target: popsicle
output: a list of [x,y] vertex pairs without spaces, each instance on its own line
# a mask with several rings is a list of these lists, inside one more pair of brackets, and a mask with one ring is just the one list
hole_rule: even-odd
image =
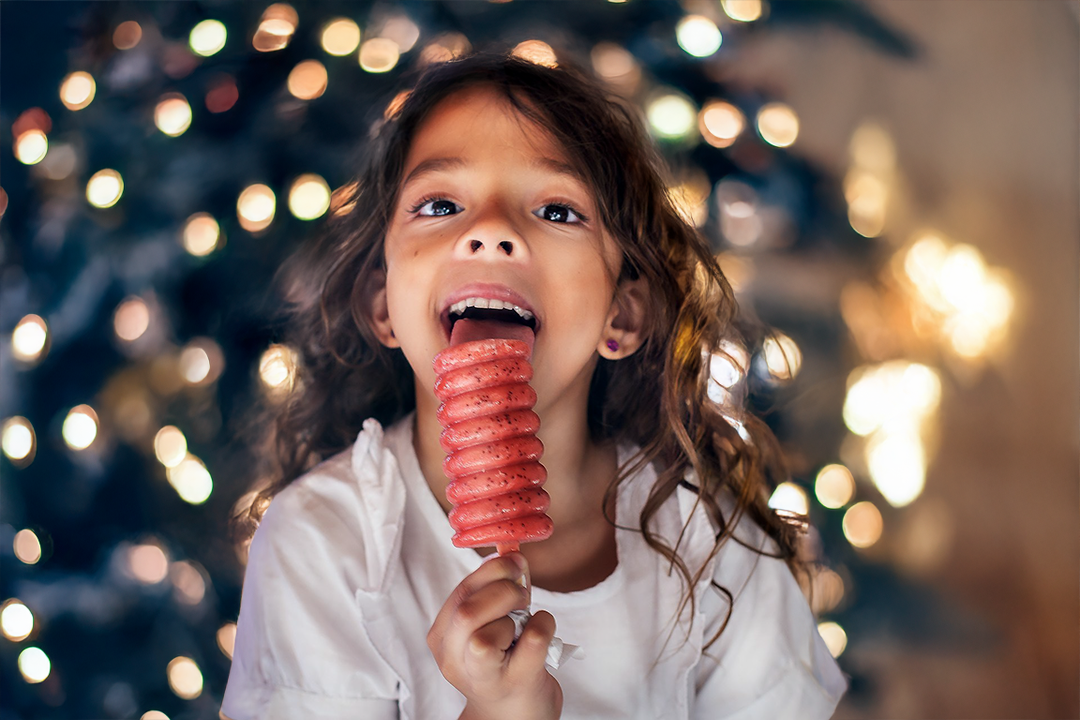
[[532,377],[531,356],[534,335],[529,327],[506,322],[461,318],[454,323],[450,347],[438,354],[433,361],[436,378],[434,393],[441,403],[436,415],[443,429],[439,442],[448,455],[444,462],[444,471],[451,480],[445,493],[453,507],[448,517],[455,534],[451,542],[458,547],[481,547],[494,545],[499,554],[519,550],[519,543],[542,540],[550,536],[554,526],[545,512],[551,503],[548,495],[542,488],[547,472],[540,463],[544,445],[535,436],[540,421],[533,409],[537,394],[528,384]]

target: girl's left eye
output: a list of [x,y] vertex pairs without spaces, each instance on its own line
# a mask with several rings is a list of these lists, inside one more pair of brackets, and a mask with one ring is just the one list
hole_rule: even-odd
[[451,201],[441,198],[425,198],[410,209],[410,213],[426,216],[444,216],[454,214],[461,211],[461,207]]
[[585,221],[585,217],[571,206],[564,203],[548,203],[539,209],[535,214],[543,219],[558,223],[580,223]]

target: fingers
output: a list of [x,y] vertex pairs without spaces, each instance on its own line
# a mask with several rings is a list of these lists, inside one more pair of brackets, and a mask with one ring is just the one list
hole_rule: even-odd
[[[440,610],[429,633],[428,640],[429,646],[434,651],[433,642],[438,643],[449,631],[453,618],[458,614],[459,608],[482,588],[502,580],[516,582],[524,576],[527,585],[528,579],[527,561],[521,553],[510,553],[485,562],[475,571],[465,578],[457,587]],[[476,623],[473,629],[489,622],[500,615],[496,614]],[[503,614],[516,607],[511,605]]]
[[513,643],[515,629],[514,622],[508,617],[504,616],[483,626],[468,636],[465,658],[466,673],[477,682],[495,682],[504,670],[508,651]]
[[508,671],[510,677],[526,678],[535,675],[537,668],[542,669],[546,660],[547,650],[556,632],[556,624],[553,616],[546,611],[541,610],[534,614],[525,627],[517,641],[510,656]]

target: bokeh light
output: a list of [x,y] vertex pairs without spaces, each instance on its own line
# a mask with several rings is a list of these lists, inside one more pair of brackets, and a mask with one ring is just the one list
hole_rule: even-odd
[[261,52],[270,52],[280,50],[288,46],[296,30],[299,20],[295,8],[282,2],[270,6],[265,10],[252,41],[252,45],[255,50]]
[[558,66],[557,58],[555,53],[551,46],[545,42],[533,39],[524,41],[516,45],[512,51],[512,55],[537,65],[554,68]]
[[935,370],[925,365],[898,360],[875,366],[863,366],[852,371],[848,378],[848,388],[843,410],[844,422],[854,434],[865,436],[882,427],[904,427],[919,423],[936,411],[940,400],[941,387],[940,380]]
[[774,333],[763,341],[763,353],[767,368],[774,379],[781,381],[786,381],[795,377],[799,372],[801,368],[802,357],[801,352],[794,340],[779,331]]
[[190,127],[192,119],[192,109],[184,96],[178,93],[170,93],[162,96],[155,108],[154,115],[155,124],[161,132],[169,136],[174,137],[181,135]]
[[106,168],[96,172],[88,181],[86,187],[86,196],[89,203],[97,208],[108,208],[116,204],[122,196],[124,187],[122,176],[115,170]]
[[264,184],[254,184],[244,189],[238,199],[237,206],[237,213],[241,227],[249,232],[258,232],[268,227],[274,219],[276,204],[276,199],[272,190]]
[[710,361],[710,380],[707,391],[709,399],[721,405],[728,404],[732,397],[732,391],[745,376],[748,364],[748,354],[742,346],[728,340],[723,340],[720,345],[719,351],[712,354]]
[[183,699],[194,699],[202,693],[203,687],[203,676],[196,662],[188,657],[179,656],[170,661],[167,667],[167,677],[170,688],[176,695]]
[[212,84],[205,97],[205,105],[210,113],[219,114],[227,111],[233,107],[239,98],[239,93],[235,80],[230,76],[226,75],[221,77]]
[[197,605],[204,599],[206,591],[206,582],[201,571],[195,564],[189,561],[180,561],[172,564],[169,574],[175,590],[174,595],[179,602],[189,605]]
[[27,647],[19,654],[17,663],[20,672],[27,683],[35,684],[42,682],[47,679],[51,671],[51,663],[47,655],[40,649],[36,647]]
[[233,655],[237,627],[235,623],[230,622],[222,625],[216,632],[216,638],[219,649],[231,660]]
[[80,110],[88,106],[94,99],[96,92],[96,82],[90,73],[83,71],[75,71],[66,76],[60,86],[60,100],[68,110]]
[[202,461],[189,452],[187,457],[176,466],[166,469],[167,479],[177,493],[185,502],[195,505],[204,503],[210,496],[213,490],[213,482],[212,477]]
[[706,17],[699,15],[690,15],[681,19],[676,25],[676,36],[679,46],[690,55],[701,58],[707,57],[713,54],[720,48],[722,41],[722,34],[714,22]]
[[262,354],[259,364],[259,376],[263,385],[272,396],[287,394],[292,388],[294,383],[298,361],[298,356],[295,350],[289,346],[278,344],[272,344]]
[[870,238],[879,236],[885,229],[888,188],[885,182],[875,175],[854,167],[845,177],[844,186],[845,198],[848,204],[848,218],[852,228],[862,236]]
[[11,599],[5,602],[0,613],[0,630],[7,639],[16,642],[26,639],[34,630],[34,617],[32,612],[20,601],[16,599]]
[[420,36],[420,29],[407,15],[393,15],[385,21],[378,34],[395,42],[398,47],[400,53],[406,53],[414,47]]
[[745,118],[740,109],[729,103],[722,101],[713,101],[706,104],[700,113],[698,119],[699,130],[706,141],[711,145],[718,148],[725,148],[732,145],[745,127]]
[[34,128],[21,133],[15,140],[14,149],[15,156],[22,164],[33,165],[39,162],[46,156],[48,149],[48,140],[44,131]]
[[74,147],[68,143],[62,143],[51,146],[45,157],[37,167],[37,170],[50,180],[61,180],[69,177],[75,169],[78,162],[78,156]]
[[137,46],[141,39],[143,34],[142,29],[138,22],[130,20],[119,24],[114,31],[112,37],[114,46],[120,50],[128,50]]
[[609,42],[600,42],[594,46],[590,53],[590,59],[594,72],[613,87],[625,93],[632,93],[637,87],[641,78],[641,69],[639,64],[632,54],[620,45]]
[[338,18],[328,23],[321,34],[321,45],[325,52],[334,56],[345,56],[355,51],[359,46],[361,38],[361,31],[356,22],[348,18]]
[[400,51],[398,45],[392,40],[388,38],[381,38],[375,37],[364,41],[360,48],[359,59],[360,66],[367,72],[376,73],[382,73],[387,72],[395,67],[400,57]]
[[818,565],[814,567],[811,583],[813,591],[811,599],[811,608],[815,615],[832,611],[843,601],[845,591],[844,582],[841,576],[829,568],[822,565]]
[[288,203],[291,213],[300,220],[313,220],[325,214],[330,205],[331,191],[325,180],[317,174],[306,174],[298,177],[292,184],[289,192]]
[[127,556],[128,568],[132,576],[141,583],[151,585],[159,583],[167,577],[168,573],[169,561],[164,551],[159,545],[152,543],[146,543],[129,548]]
[[752,22],[760,18],[763,12],[763,0],[721,0],[721,5],[725,13],[730,19],[740,22]]
[[873,545],[880,539],[883,529],[883,520],[880,512],[874,504],[868,501],[862,501],[852,506],[845,512],[842,523],[843,532],[848,541],[857,548],[867,548]]
[[48,327],[46,321],[36,314],[30,314],[23,317],[16,326],[12,333],[12,353],[16,360],[27,363],[31,363],[40,359],[45,351],[48,339]]
[[653,134],[663,139],[679,139],[684,138],[691,134],[696,127],[697,119],[697,110],[689,99],[679,94],[669,93],[659,96],[647,104],[646,111],[646,116]]
[[186,458],[188,447],[186,437],[180,429],[171,425],[163,427],[156,433],[153,444],[156,458],[166,467],[176,467]]
[[200,22],[193,27],[189,36],[189,46],[195,54],[205,57],[212,56],[223,49],[227,40],[227,29],[223,23],[214,19],[208,19]]
[[782,103],[769,103],[761,108],[757,115],[757,126],[760,136],[768,143],[777,147],[787,147],[793,144],[797,138],[799,130],[799,123],[798,118],[793,109]]
[[725,178],[717,183],[715,195],[719,216],[721,234],[726,241],[734,246],[745,247],[752,245],[760,239],[764,229],[764,224],[758,209],[759,202],[757,192],[746,183],[730,178]]
[[0,442],[4,453],[16,466],[21,467],[29,464],[33,459],[36,449],[36,437],[31,423],[26,418],[19,416],[14,416],[9,418],[4,422]]
[[847,645],[847,637],[846,633],[840,625],[832,621],[827,621],[818,624],[818,631],[830,653],[835,658],[839,657],[844,651]]
[[150,710],[140,716],[139,720],[170,720],[169,716],[162,712],[157,710]]
[[114,329],[116,334],[121,340],[129,342],[136,340],[144,334],[149,327],[150,317],[149,309],[145,301],[138,297],[131,297],[124,300],[117,308],[114,314]]
[[902,507],[909,504],[919,496],[924,489],[925,481],[926,460],[921,440],[915,428],[908,427],[903,430],[877,433],[871,438],[866,450],[868,470],[872,480],[889,504],[895,507]]
[[472,48],[471,44],[464,35],[454,32],[449,32],[438,36],[421,50],[420,61],[421,66],[436,62],[445,62],[469,53]]
[[208,337],[197,337],[188,342],[179,355],[178,364],[178,369],[183,380],[190,385],[207,385],[217,380],[220,376],[224,369],[224,355],[219,345],[212,339]]
[[292,95],[303,100],[312,100],[323,95],[327,87],[328,77],[326,68],[322,63],[316,60],[307,60],[297,64],[290,73],[287,79],[287,88]]
[[89,447],[97,437],[98,431],[98,417],[93,408],[84,404],[72,408],[66,416],[62,426],[62,435],[68,447],[74,450],[83,450]]
[[33,530],[25,528],[16,533],[13,542],[13,549],[14,553],[19,560],[25,564],[30,565],[38,563],[42,557],[42,548],[40,540]]
[[219,247],[221,236],[219,224],[209,213],[201,212],[190,216],[185,223],[182,235],[182,244],[186,251],[192,255],[199,257],[207,255]]
[[809,511],[809,504],[805,490],[791,482],[784,482],[779,484],[770,497],[767,505],[777,511],[797,515],[807,515]]
[[855,492],[855,481],[849,469],[842,464],[828,464],[818,472],[815,483],[815,494],[818,500],[825,508],[838,509],[850,502]]

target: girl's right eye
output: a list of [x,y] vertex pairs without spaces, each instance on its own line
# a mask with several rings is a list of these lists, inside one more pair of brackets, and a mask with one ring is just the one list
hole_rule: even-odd
[[451,201],[440,198],[425,198],[411,208],[410,212],[424,216],[443,216],[455,214],[463,209]]

